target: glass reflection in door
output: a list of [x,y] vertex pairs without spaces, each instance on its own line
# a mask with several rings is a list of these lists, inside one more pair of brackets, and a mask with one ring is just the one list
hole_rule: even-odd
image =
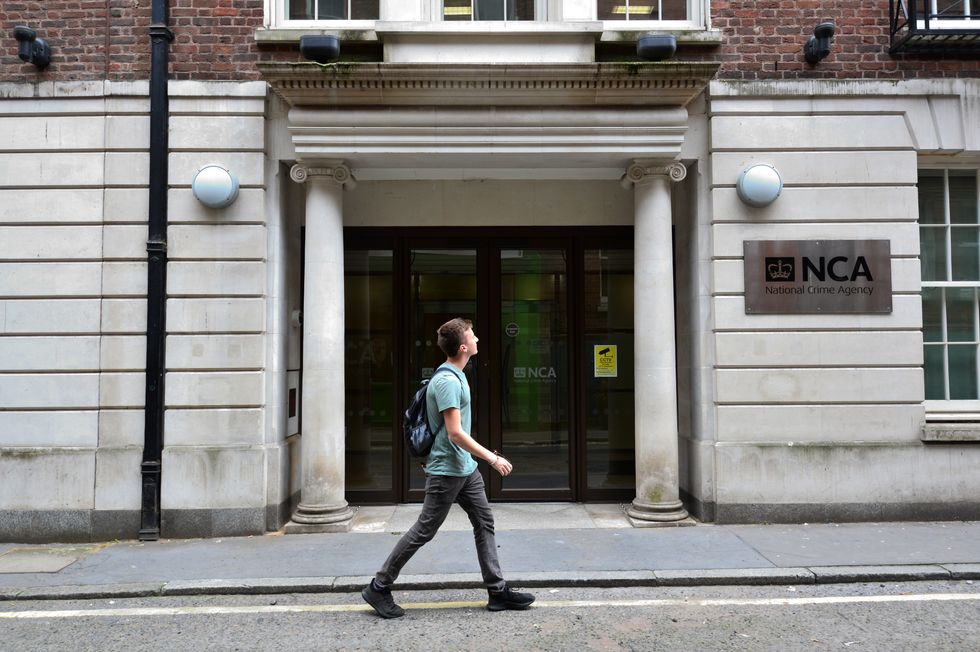
[[395,367],[391,308],[393,296],[393,256],[391,250],[347,250],[345,254],[344,308],[345,312],[346,462],[346,487],[348,491],[393,491],[393,457],[392,440]]
[[[410,348],[408,394],[414,394],[423,379],[430,378],[436,368],[446,360],[446,355],[437,346],[437,329],[452,318],[461,317],[475,321],[477,308],[477,252],[473,250],[416,249],[410,252],[411,291],[409,310]],[[476,388],[475,362],[471,360],[464,371],[471,386],[472,436],[478,437],[477,410],[479,400]],[[424,490],[425,478],[420,466],[412,460],[409,474],[409,490]]]
[[567,279],[565,251],[560,249],[513,249],[500,251],[501,405],[501,453],[514,464],[514,473],[502,479],[502,490],[570,490],[570,429],[569,406]]
[[[584,271],[582,301],[583,323],[583,355],[585,376],[583,401],[585,418],[587,488],[591,490],[616,489],[633,489],[635,473],[634,444],[634,308],[633,250],[586,249],[584,253]],[[597,359],[598,352],[612,350],[616,350],[615,365],[602,366]]]

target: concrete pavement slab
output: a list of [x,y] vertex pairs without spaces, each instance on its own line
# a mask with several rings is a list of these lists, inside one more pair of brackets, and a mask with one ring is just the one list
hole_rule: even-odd
[[[0,587],[149,582],[208,579],[237,580],[254,578],[257,568],[270,577],[373,576],[398,539],[396,535],[381,533],[352,533],[285,536],[265,536],[191,541],[127,542],[104,547],[54,575],[0,574]],[[497,540],[505,573],[550,572],[636,571],[662,569],[756,568],[772,565],[732,533],[718,528],[691,528],[658,530],[604,529],[595,528],[570,530],[513,530],[498,533]],[[474,572],[478,566],[471,532],[441,532],[415,555],[405,570],[414,574],[453,574]]]
[[[411,574],[401,575],[394,586],[394,590],[462,589],[482,586],[482,576],[478,573],[433,573],[431,574]],[[334,583],[334,591],[343,592],[359,592],[372,579],[373,575],[337,577]]]
[[943,568],[947,569],[951,573],[952,579],[959,580],[969,580],[980,579],[980,564],[942,564]]
[[945,523],[872,523],[723,526],[776,566],[825,566],[971,563],[980,562],[980,522],[949,522]]
[[[556,503],[509,503],[493,505],[496,532],[514,530],[543,529],[590,529],[598,527],[584,504]],[[415,522],[421,512],[421,505],[417,504],[397,505],[384,531],[402,533],[408,530]],[[472,526],[464,511],[457,505],[453,505],[447,518],[440,531],[472,531]],[[625,521],[625,512],[621,519]]]
[[32,548],[30,549],[12,549],[0,554],[0,573],[6,574],[13,573],[56,573],[78,560],[79,556],[53,553],[43,548]]
[[603,587],[626,586],[651,586],[657,584],[657,578],[653,571],[634,570],[636,571],[593,571],[585,573],[563,572],[523,572],[510,574],[507,579],[510,584],[526,587],[562,586],[572,587],[579,586]]
[[625,511],[625,506],[620,504],[585,504],[584,508],[597,527],[604,528],[630,528],[632,527]]
[[232,595],[282,593],[295,592],[299,593],[328,592],[334,590],[336,577],[317,577],[315,578],[255,578],[243,580],[182,580],[165,583],[161,590],[161,595],[168,596],[208,594],[206,595]]
[[525,571],[588,571],[741,568],[757,568],[773,565],[733,534],[720,528],[706,527],[701,528],[560,530],[542,530],[500,533],[497,538],[501,548],[501,561],[506,572]]
[[362,506],[358,508],[352,521],[351,528],[351,532],[384,532],[396,509],[394,505],[386,506]]
[[757,568],[753,569],[719,569],[697,570],[663,570],[654,572],[658,585],[669,586],[733,585],[809,584],[815,583],[814,573],[805,568]]
[[[775,584],[980,578],[980,523],[896,523],[695,527],[643,530],[621,527],[596,527],[605,519],[619,519],[618,505],[584,506],[564,514],[567,504],[523,505],[507,511],[509,528],[496,532],[504,574],[515,586],[585,586]],[[79,560],[55,572],[0,572],[0,599],[24,599],[186,595],[347,591],[358,591],[371,578],[398,540],[396,528],[401,505],[358,510],[366,530],[342,534],[276,535],[200,540],[127,541],[84,547],[7,545],[5,554],[24,549],[39,557],[69,555]],[[399,581],[399,589],[480,587],[481,583],[472,534],[464,513],[455,516],[461,529],[442,531],[413,557]],[[590,527],[527,529],[540,513],[539,523],[553,519],[568,523],[592,522]],[[409,510],[403,510],[403,520],[409,521]]]
[[148,597],[160,595],[162,583],[116,583],[110,584],[72,585],[41,587],[27,587],[20,589],[0,589],[0,599],[9,600],[61,600],[115,598]]
[[908,581],[931,580],[950,580],[950,571],[938,565],[903,565],[901,566],[815,566],[810,568],[818,584],[837,583],[853,583],[875,581]]

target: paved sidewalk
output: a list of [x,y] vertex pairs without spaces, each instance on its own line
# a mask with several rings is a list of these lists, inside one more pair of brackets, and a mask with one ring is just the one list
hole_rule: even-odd
[[[501,562],[509,581],[520,586],[657,586],[739,584],[788,584],[941,579],[980,580],[980,522],[827,524],[719,526],[701,523],[692,527],[632,529],[617,505],[495,505]],[[270,535],[238,538],[46,545],[0,544],[0,600],[51,599],[257,593],[342,592],[358,590],[371,578],[394,544],[397,536],[415,520],[419,506],[360,508],[352,532],[344,534]],[[410,561],[398,583],[400,589],[481,587],[473,541],[465,515],[455,507],[442,532]]]

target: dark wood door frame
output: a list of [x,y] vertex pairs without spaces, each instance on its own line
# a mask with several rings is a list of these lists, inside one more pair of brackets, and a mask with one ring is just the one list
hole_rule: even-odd
[[422,248],[445,249],[473,249],[477,251],[477,333],[490,342],[490,355],[473,358],[478,367],[476,392],[481,396],[474,419],[478,419],[481,443],[490,448],[499,446],[501,434],[500,409],[500,329],[495,320],[500,311],[500,249],[526,247],[562,249],[566,252],[566,298],[569,342],[568,346],[569,456],[570,488],[557,490],[503,490],[500,476],[480,464],[492,499],[512,501],[619,501],[631,499],[633,491],[588,489],[585,431],[587,398],[584,394],[582,349],[583,343],[583,313],[575,298],[583,295],[584,251],[588,249],[633,249],[633,230],[631,226],[606,227],[351,227],[344,230],[345,249],[380,249],[393,251],[393,328],[402,335],[395,350],[396,377],[392,425],[393,445],[392,450],[393,490],[373,492],[348,492],[348,500],[359,504],[410,502],[420,501],[425,493],[408,488],[409,465],[417,464],[404,449],[401,436],[401,414],[417,387],[411,386],[409,363],[410,331],[407,320],[410,297],[410,269],[409,250]]

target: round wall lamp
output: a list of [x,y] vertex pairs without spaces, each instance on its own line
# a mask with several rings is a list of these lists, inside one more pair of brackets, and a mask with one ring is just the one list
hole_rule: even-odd
[[637,40],[637,54],[639,58],[650,61],[661,61],[669,59],[675,54],[677,47],[676,35],[656,34],[643,36]]
[[340,42],[337,37],[329,35],[305,35],[300,37],[300,53],[306,58],[320,64],[326,64],[336,62],[340,56]]
[[746,204],[757,207],[769,206],[780,195],[783,185],[782,179],[778,172],[771,164],[755,164],[742,171],[736,184],[736,188],[739,198]]
[[192,190],[196,199],[209,208],[222,208],[228,206],[236,200],[239,190],[239,182],[236,176],[228,170],[218,165],[207,165],[197,172],[192,183]]

